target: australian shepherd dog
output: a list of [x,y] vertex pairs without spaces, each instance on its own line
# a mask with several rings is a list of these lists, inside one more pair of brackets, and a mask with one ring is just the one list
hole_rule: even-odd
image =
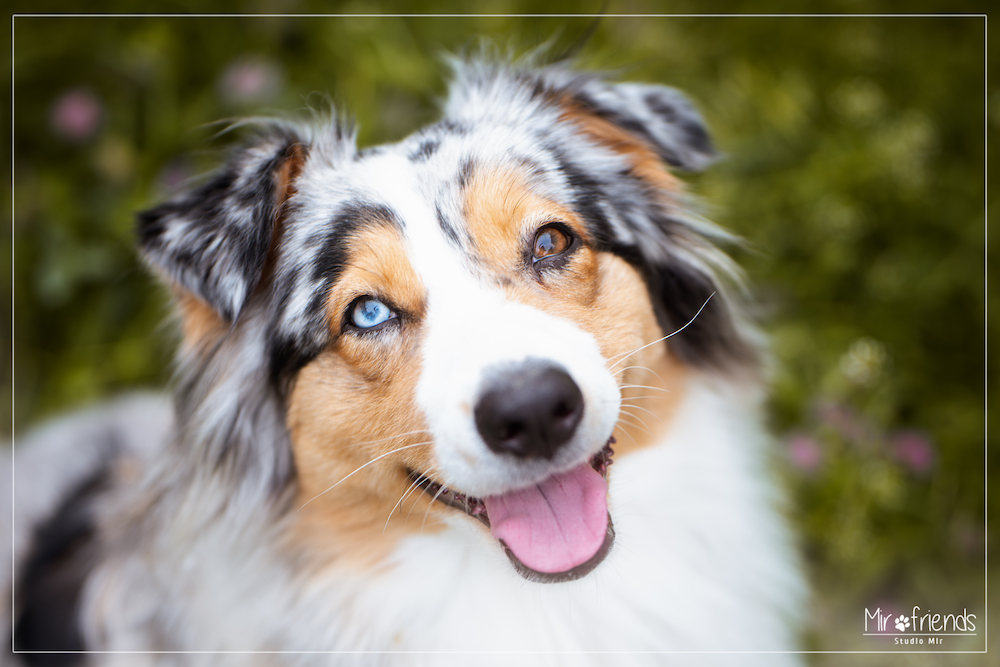
[[57,422],[17,443],[13,521],[13,659],[30,664],[271,664],[614,663],[616,651],[655,664],[793,664],[805,591],[770,470],[760,412],[762,377],[759,341],[737,309],[738,272],[718,246],[730,237],[697,214],[675,171],[702,170],[716,155],[701,117],[683,94],[658,84],[620,83],[561,64],[540,66],[474,57],[457,62],[441,120],[394,144],[358,150],[351,125],[327,117],[310,122],[256,121],[220,171],[138,218],[141,255],[173,292],[182,335],[172,404],[150,396],[133,397]]

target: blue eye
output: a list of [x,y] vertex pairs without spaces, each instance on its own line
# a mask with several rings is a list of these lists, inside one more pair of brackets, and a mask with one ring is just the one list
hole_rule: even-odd
[[369,329],[374,327],[396,317],[396,316],[385,304],[378,300],[370,297],[365,297],[357,301],[352,309],[351,318],[352,323],[359,328],[364,329]]

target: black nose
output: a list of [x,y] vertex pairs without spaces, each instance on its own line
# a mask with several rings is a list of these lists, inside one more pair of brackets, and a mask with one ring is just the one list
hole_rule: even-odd
[[516,367],[505,369],[493,377],[487,389],[480,397],[473,413],[478,431],[489,448],[498,454],[511,454],[518,457],[551,459],[560,447],[571,439],[582,417],[584,405],[582,393],[576,383],[562,368],[545,362],[530,361]]

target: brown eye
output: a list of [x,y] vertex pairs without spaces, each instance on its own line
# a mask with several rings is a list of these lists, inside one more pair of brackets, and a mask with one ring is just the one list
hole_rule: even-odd
[[547,226],[540,229],[535,236],[533,248],[533,261],[537,261],[560,254],[567,250],[571,244],[571,240],[568,234],[561,229],[555,226]]

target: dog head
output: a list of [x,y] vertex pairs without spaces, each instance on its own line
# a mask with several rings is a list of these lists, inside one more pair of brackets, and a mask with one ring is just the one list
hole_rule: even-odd
[[[666,87],[613,82],[560,67],[529,69],[478,61],[458,65],[442,120],[393,145],[358,151],[351,130],[333,123],[310,126],[269,123],[208,183],[140,216],[141,250],[174,287],[184,316],[186,378],[180,408],[190,440],[232,471],[271,463],[262,475],[279,486],[295,482],[303,522],[316,534],[336,534],[337,549],[414,529],[392,513],[406,503],[419,505],[424,520],[483,522],[500,542],[518,571],[532,580],[553,581],[582,577],[603,559],[613,538],[605,481],[615,439],[622,427],[623,404],[653,365],[680,374],[687,368],[719,369],[752,363],[753,347],[742,335],[715,277],[727,261],[711,242],[722,233],[687,210],[684,189],[669,169],[701,170],[714,156],[702,119],[682,95]],[[684,328],[666,344],[655,341]]]

